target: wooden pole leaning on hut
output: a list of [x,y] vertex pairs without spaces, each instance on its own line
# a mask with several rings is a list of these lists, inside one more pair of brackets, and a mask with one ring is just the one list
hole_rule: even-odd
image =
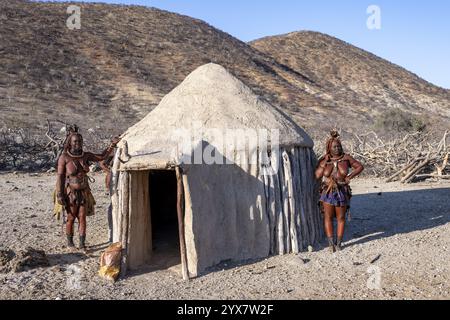
[[123,256],[122,255],[121,271],[120,275],[122,277],[126,276],[127,272],[128,264],[128,255],[129,225],[130,203],[130,174],[127,172],[125,172],[123,178],[123,184],[121,189],[122,197],[122,208],[121,238],[120,236],[121,241]]
[[184,229],[184,192],[182,174],[182,170],[179,166],[175,167],[177,182],[177,211],[179,231],[180,251],[181,258],[182,272],[183,280],[189,280],[189,275],[187,261],[187,257],[185,237]]

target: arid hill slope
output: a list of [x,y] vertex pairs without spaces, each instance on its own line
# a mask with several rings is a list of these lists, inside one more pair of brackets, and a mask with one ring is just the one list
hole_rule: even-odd
[[66,25],[68,3],[41,3],[16,0],[2,1],[0,8],[0,127],[43,127],[47,118],[76,122],[85,129],[97,126],[119,134],[147,113],[172,89],[197,67],[209,62],[220,63],[260,95],[289,114],[311,134],[334,125],[325,119],[330,115],[337,120],[337,125],[356,130],[372,127],[374,116],[392,107],[399,107],[414,113],[426,113],[431,117],[439,118],[450,116],[450,92],[431,85],[394,65],[336,39],[316,33],[295,33],[290,35],[263,39],[247,44],[199,20],[153,8],[99,4],[78,4],[81,8],[81,30],[69,30]]

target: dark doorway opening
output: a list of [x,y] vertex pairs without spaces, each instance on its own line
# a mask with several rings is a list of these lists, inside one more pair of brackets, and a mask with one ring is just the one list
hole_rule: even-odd
[[152,232],[152,253],[151,266],[157,269],[165,269],[176,266],[181,265],[177,208],[177,185],[176,172],[173,170],[151,170],[149,176],[149,187],[150,205]]

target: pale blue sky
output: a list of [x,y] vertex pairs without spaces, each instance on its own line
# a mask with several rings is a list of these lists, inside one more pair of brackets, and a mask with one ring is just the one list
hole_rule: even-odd
[[[403,0],[309,0],[155,0],[101,0],[85,2],[101,2],[121,4],[135,4],[149,6],[183,14],[200,19],[244,41],[250,41],[261,37],[303,30],[313,30],[329,34],[373,53],[392,62],[402,66],[436,85],[450,89],[450,0],[411,1]],[[381,30],[369,30],[365,24],[369,15],[365,12],[369,5],[378,5],[381,10]]]

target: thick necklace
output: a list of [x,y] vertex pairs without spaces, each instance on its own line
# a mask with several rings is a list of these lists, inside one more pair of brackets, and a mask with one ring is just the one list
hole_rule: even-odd
[[68,155],[73,158],[80,158],[84,156],[84,151],[82,151],[81,155],[75,155],[71,154],[71,153],[68,149],[67,151]]
[[337,161],[338,161],[342,159],[345,155],[346,154],[343,154],[337,158],[330,158],[330,161],[334,161],[332,162]]

